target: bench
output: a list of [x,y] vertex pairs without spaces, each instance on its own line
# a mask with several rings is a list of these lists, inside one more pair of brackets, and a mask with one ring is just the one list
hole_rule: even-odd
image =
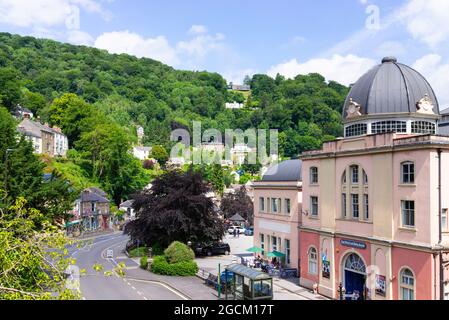
[[218,277],[216,275],[210,274],[209,275],[206,279],[205,282],[206,285],[215,287],[218,286]]

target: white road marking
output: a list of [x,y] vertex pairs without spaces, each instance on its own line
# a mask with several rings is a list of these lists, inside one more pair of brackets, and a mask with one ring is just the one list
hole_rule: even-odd
[[189,300],[191,299],[185,296],[181,293],[176,290],[175,290],[168,286],[163,283],[156,281],[146,280],[134,279],[130,279],[128,280],[133,281],[147,283],[151,283],[156,284],[165,288],[178,296],[184,300]]

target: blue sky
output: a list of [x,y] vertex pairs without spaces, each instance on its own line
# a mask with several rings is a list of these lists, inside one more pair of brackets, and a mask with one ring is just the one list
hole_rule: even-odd
[[94,46],[116,53],[122,52],[156,59],[180,69],[219,71],[228,81],[240,82],[246,74],[267,73],[274,76],[278,72],[290,78],[300,73],[321,72],[328,80],[335,80],[347,85],[355,81],[368,69],[379,62],[384,55],[395,55],[399,61],[412,66],[425,75],[434,87],[443,105],[449,106],[449,45],[449,0],[298,0],[258,1],[164,0],[0,0],[0,30],[19,34],[50,38],[70,43]]

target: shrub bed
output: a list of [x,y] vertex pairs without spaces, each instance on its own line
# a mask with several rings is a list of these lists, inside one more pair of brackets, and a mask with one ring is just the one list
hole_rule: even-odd
[[147,268],[148,270],[148,258],[147,256],[143,256],[142,258],[141,256],[140,262],[140,266],[141,268],[146,270]]
[[174,240],[164,252],[164,256],[165,256],[167,261],[171,264],[182,262],[188,262],[194,260],[195,256],[193,250],[183,243]]
[[140,247],[133,249],[129,251],[129,256],[133,258],[140,257],[147,255],[148,251],[148,248],[146,247]]
[[151,265],[151,271],[156,274],[172,276],[194,276],[198,271],[198,266],[196,262],[192,260],[193,261],[185,261],[174,263],[169,263],[165,256],[155,256]]

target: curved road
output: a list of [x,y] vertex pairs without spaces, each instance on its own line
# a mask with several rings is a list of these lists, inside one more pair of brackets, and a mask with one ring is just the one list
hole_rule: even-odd
[[[146,271],[140,270],[138,264],[131,259],[127,258],[124,252],[125,245],[129,237],[118,233],[109,235],[97,237],[90,241],[84,240],[86,244],[80,248],[73,247],[69,248],[69,254],[76,259],[76,266],[81,269],[85,269],[87,274],[80,277],[80,288],[83,299],[92,300],[178,300],[187,299],[181,293],[163,284],[149,281],[137,280],[138,276],[134,280],[132,274],[146,273]],[[126,267],[125,272],[125,277],[120,277],[114,274],[113,276],[105,276],[103,271],[112,271],[115,266],[120,263],[125,263]],[[106,251],[111,249],[114,251],[114,258],[110,259],[106,259]],[[93,265],[97,263],[102,265],[104,270],[97,272],[93,270]]]

